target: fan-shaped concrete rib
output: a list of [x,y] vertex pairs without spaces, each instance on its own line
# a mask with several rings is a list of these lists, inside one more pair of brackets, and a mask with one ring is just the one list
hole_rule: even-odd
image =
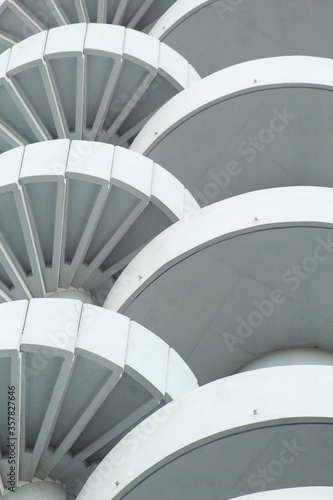
[[0,301],[37,297],[71,287],[90,291],[99,303],[103,303],[116,275],[146,243],[174,222],[199,209],[194,199],[179,181],[158,165],[148,159],[121,147],[101,143],[63,139],[16,148],[0,155]]
[[[225,500],[264,490],[312,486],[333,486],[331,464],[333,457],[331,442],[331,428],[333,420],[333,404],[330,395],[333,373],[333,368],[325,366],[268,368],[234,376],[211,383],[184,396],[170,405],[170,413],[166,419],[163,409],[147,419],[124,438],[94,471],[78,498],[88,500],[142,500],[158,496],[162,500],[177,498],[197,500]],[[302,498],[285,495],[280,497],[276,494],[271,498]]]
[[[0,382],[2,388],[14,387],[14,434],[10,438],[15,441],[17,462],[16,467],[17,480],[31,481],[34,476],[43,479],[50,477],[65,484],[68,494],[75,496],[94,468],[126,433],[146,416],[175,398],[197,387],[196,379],[182,359],[160,339],[148,330],[125,317],[95,306],[68,299],[34,299],[29,301],[18,301],[0,305]],[[5,486],[8,486],[8,474],[7,403],[0,406],[0,447],[2,454],[0,470]]]
[[286,57],[262,59],[233,66],[207,77],[172,99],[159,110],[148,122],[132,144],[132,149],[153,159],[180,179],[195,196],[202,206],[248,191],[265,188],[299,185],[333,186],[333,171],[332,167],[333,147],[332,135],[333,119],[333,60],[321,58],[291,56]]
[[333,3],[326,0],[315,1],[309,0],[253,0],[249,1],[239,0],[179,0],[155,24],[150,33],[180,52],[204,76],[229,66],[258,58],[294,55],[319,56],[333,58],[333,34],[331,24],[333,13]]
[[173,4],[175,0],[57,0],[0,0],[0,53],[14,44],[38,32],[58,26],[82,22],[93,23],[107,23],[126,26],[137,30],[148,31],[157,19]]
[[153,37],[121,26],[82,23],[55,28],[33,35],[4,52],[0,57],[0,118],[2,125],[0,132],[0,152],[13,147],[39,141],[60,138],[99,140],[124,145],[129,143],[147,120],[160,106],[177,93],[199,78],[196,72],[179,54]]
[[121,275],[106,300],[105,307],[124,313],[153,331],[177,350],[196,373],[201,384],[233,373],[256,357],[271,351],[288,347],[319,347],[333,351],[333,305],[331,292],[333,276],[333,190],[329,188],[305,187],[293,187],[258,191],[238,196],[202,209],[199,213],[175,224],[157,237],[142,250]]

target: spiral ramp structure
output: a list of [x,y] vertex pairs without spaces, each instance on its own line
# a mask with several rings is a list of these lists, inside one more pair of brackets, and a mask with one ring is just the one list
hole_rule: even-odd
[[0,8],[0,496],[16,500],[153,500],[234,500],[333,500],[332,447],[333,406],[330,396],[333,375],[332,297],[333,261],[332,90],[333,86],[331,2],[242,0],[137,0],[3,0]]

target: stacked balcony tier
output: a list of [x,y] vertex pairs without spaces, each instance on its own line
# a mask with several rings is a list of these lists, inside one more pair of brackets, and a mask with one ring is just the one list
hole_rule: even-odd
[[181,183],[161,167],[148,159],[121,147],[94,142],[63,139],[34,144],[13,149],[0,155],[0,290],[1,301],[6,301],[43,296],[61,289],[75,288],[91,292],[97,303],[103,303],[117,275],[149,240],[176,221],[183,218],[189,213],[198,211],[198,206],[194,199]]
[[160,106],[177,93],[199,79],[198,75],[185,59],[168,46],[145,34],[119,26],[82,23],[56,28],[33,35],[0,55],[0,151],[5,151],[13,147],[39,141],[61,138],[97,140],[125,146],[130,143],[146,121]]
[[[59,480],[65,485],[69,498],[74,498],[96,466],[126,433],[149,414],[187,391],[197,387],[196,379],[182,359],[160,339],[144,328],[125,317],[89,304],[82,305],[81,301],[61,299],[35,299],[29,301],[19,301],[0,305],[0,369],[1,397],[6,399],[7,387],[15,389],[9,399],[15,407],[13,433],[10,438],[16,442],[16,480],[32,482],[33,478]],[[8,475],[7,404],[1,404],[0,409],[0,444],[2,455],[0,470],[4,486],[8,488]]]

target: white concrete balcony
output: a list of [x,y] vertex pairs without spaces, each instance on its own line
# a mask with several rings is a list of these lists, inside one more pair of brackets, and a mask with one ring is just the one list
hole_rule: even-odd
[[139,32],[119,26],[83,23],[56,28],[33,35],[4,52],[0,57],[0,152],[5,151],[13,147],[39,141],[62,138],[97,140],[127,146],[150,116],[171,97],[200,78],[196,72],[183,57],[155,38]]
[[92,23],[106,23],[121,25],[143,31],[148,31],[160,16],[173,4],[175,0],[66,0],[0,0],[0,53],[14,44],[30,36],[46,29],[64,25],[83,22]]
[[153,331],[176,349],[194,371],[201,384],[234,373],[252,360],[268,352],[289,347],[316,347],[333,351],[333,313],[331,289],[333,276],[333,189],[300,186],[257,191],[238,196],[212,205],[165,230],[142,250],[120,276],[112,289],[104,306],[127,315]]
[[[212,383],[191,392],[171,404],[173,412],[163,419],[163,409],[155,414],[161,418],[158,422],[151,416],[120,441],[93,473],[79,496],[77,500],[141,500],[155,498],[157,492],[160,499],[225,500],[237,498],[252,500],[251,494],[262,491],[280,490],[270,494],[253,495],[253,500],[331,499],[333,481],[331,471],[333,452],[331,444],[331,429],[333,420],[333,402],[329,396],[333,379],[333,366],[308,366],[288,366],[262,369],[229,377]],[[296,488],[295,494],[283,492],[279,495],[280,491],[287,488]],[[155,429],[149,434],[144,434],[144,429]],[[318,491],[319,496],[310,496]],[[301,496],[309,488],[309,493]],[[133,440],[138,446],[132,446]],[[298,495],[297,488],[302,488]]]
[[14,149],[0,155],[0,302],[43,296],[64,289],[72,288],[88,291],[93,295],[92,301],[102,304],[119,273],[147,242],[174,222],[200,209],[194,199],[181,183],[161,167],[148,159],[121,147],[101,143],[63,140],[48,141]]
[[152,158],[178,178],[195,196],[202,207],[223,199],[253,190],[294,185],[308,185],[333,187],[332,159],[333,155],[332,129],[333,103],[333,59],[291,56],[264,59],[243,63],[220,71],[207,77],[170,100],[150,119],[131,145],[131,149]]
[[[175,398],[197,387],[196,379],[182,359],[160,339],[149,331],[125,317],[89,304],[82,305],[81,301],[56,298],[14,302],[0,305],[0,378],[2,403],[0,407],[0,472],[4,487],[9,488],[8,430],[7,387],[14,387],[14,434],[9,439],[15,441],[15,473],[14,484],[24,481],[32,481],[34,477],[44,480],[49,479],[60,481],[66,488],[68,498],[74,498],[96,466],[125,434],[147,416]],[[19,495],[19,489],[17,498],[33,498]]]

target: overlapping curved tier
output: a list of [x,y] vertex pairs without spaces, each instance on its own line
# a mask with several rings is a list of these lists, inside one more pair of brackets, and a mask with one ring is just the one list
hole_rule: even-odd
[[[154,432],[143,441],[135,452],[130,448],[131,441],[136,435],[134,430],[117,445],[91,475],[77,500],[140,500],[153,498],[157,491],[161,500],[181,498],[196,500],[226,500],[262,490],[275,490],[311,486],[332,487],[331,463],[333,455],[330,440],[333,417],[333,405],[329,395],[333,377],[333,368],[325,366],[269,368],[237,375],[211,383],[179,398],[175,403],[173,411],[167,419],[156,422],[156,418],[150,417],[137,428],[142,432],[144,428],[154,428]],[[284,493],[280,497],[277,492],[271,496],[263,494],[263,500],[311,498]],[[332,488],[323,488],[323,498],[330,498]],[[122,457],[122,465],[115,462],[116,457]],[[163,415],[163,408],[155,416]],[[253,500],[249,494],[245,500]]]
[[0,57],[0,152],[16,146],[57,138],[86,139],[125,145],[129,143],[147,120],[160,106],[177,93],[199,78],[194,69],[178,54],[166,45],[145,34],[119,26],[83,23],[56,28],[33,35],[5,52]]
[[[16,500],[232,500],[333,500],[332,459],[333,306],[332,291],[333,269],[333,2],[329,0],[0,0],[0,497]],[[198,389],[197,376],[201,384],[225,377]]]
[[[19,449],[16,455],[20,457],[16,468],[19,481],[30,481],[34,478],[60,480],[66,487],[68,498],[74,498],[96,466],[125,434],[145,417],[176,397],[197,387],[196,379],[182,359],[160,339],[149,331],[125,317],[104,309],[74,300],[58,299],[35,299],[0,305],[1,328],[0,333],[0,384],[4,388],[15,386],[16,415],[15,426]],[[8,459],[7,444],[7,404],[0,405],[0,446],[2,454],[0,468],[3,484],[7,486]]]
[[0,302],[41,296],[72,287],[90,291],[99,303],[103,303],[115,277],[147,242],[174,222],[185,217],[188,213],[198,211],[198,205],[183,185],[161,167],[148,159],[121,147],[94,142],[63,139],[34,144],[13,149],[0,155],[0,228],[1,234],[0,249]]
[[256,189],[298,185],[333,186],[333,170],[332,166],[333,148],[332,136],[333,120],[333,59],[291,56],[263,59],[244,63],[225,69],[205,78],[169,101],[151,118],[133,142],[132,149],[157,161],[184,183],[202,205],[207,205],[216,201]]
[[299,187],[264,190],[249,193],[211,205],[166,230],[158,236],[137,255],[119,278],[103,306],[123,313],[153,331],[175,348],[195,372],[200,384],[234,373],[244,365],[262,354],[287,347],[317,347],[333,351],[333,306],[331,290],[333,275],[333,188]]
[[175,0],[126,0],[0,0],[0,53],[14,44],[32,35],[44,30],[63,25],[83,22],[92,23],[108,23],[118,25],[122,25],[139,30],[147,31],[162,14],[173,4]]
[[192,63],[203,77],[226,67],[247,61],[265,57],[296,55],[319,56],[333,58],[333,36],[331,24],[333,13],[333,4],[327,1],[297,0],[292,1],[286,0],[252,0],[248,2],[241,0],[220,1],[216,0],[178,0],[155,24],[150,33],[177,50]]

